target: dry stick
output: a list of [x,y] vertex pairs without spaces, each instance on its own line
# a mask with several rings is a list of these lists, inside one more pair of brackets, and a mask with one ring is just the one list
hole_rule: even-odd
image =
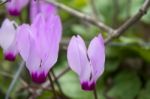
[[113,29],[106,25],[102,22],[97,20],[91,16],[85,14],[71,8],[61,3],[59,3],[53,0],[47,0],[48,2],[52,4],[61,9],[62,9],[67,12],[74,16],[86,21],[92,24],[105,31],[109,33],[110,33],[114,30]]
[[49,80],[51,84],[52,90],[53,90],[54,98],[57,99],[57,95],[55,89],[52,78],[50,74],[50,73],[49,71],[48,76]]
[[105,44],[109,43],[109,42],[123,34],[127,29],[133,25],[138,21],[139,21],[141,17],[145,14],[146,14],[147,11],[150,5],[150,0],[145,0],[144,4],[142,6],[139,11],[139,12],[129,19],[122,25],[118,28],[119,29],[114,30],[108,26],[101,22],[96,20],[90,16],[84,14],[69,7],[61,3],[55,2],[57,1],[48,0],[47,1],[51,3],[57,7],[62,9],[67,12],[77,17],[93,24],[101,29],[102,29],[108,32],[109,33],[111,33],[105,41]]
[[6,1],[2,1],[0,4],[0,6],[3,5],[9,1],[7,0]]
[[142,16],[146,14],[150,5],[150,0],[145,0],[144,4],[142,5],[138,12],[139,13],[137,13],[132,17],[129,19],[122,25],[111,34],[107,37],[109,38],[106,38],[105,43],[105,44],[109,43],[109,42],[123,34],[127,29],[133,25],[142,18]]

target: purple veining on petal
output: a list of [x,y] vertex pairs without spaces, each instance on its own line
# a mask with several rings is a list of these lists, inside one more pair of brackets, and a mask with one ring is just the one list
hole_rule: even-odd
[[13,61],[15,60],[15,56],[11,53],[8,53],[4,55],[6,60]]
[[45,76],[44,72],[43,72],[39,74],[35,73],[32,73],[32,79],[35,83],[39,83],[40,84],[46,81],[46,74]]
[[20,14],[20,12],[16,10],[11,10],[13,9],[9,10],[9,14],[13,16],[19,16]]
[[82,89],[87,91],[91,91],[94,90],[96,84],[94,83],[96,82],[92,82],[90,85],[88,82],[83,82],[81,85]]

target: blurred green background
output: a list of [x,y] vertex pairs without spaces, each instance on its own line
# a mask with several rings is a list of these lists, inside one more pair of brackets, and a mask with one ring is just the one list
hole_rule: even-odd
[[[150,11],[138,22],[128,30],[127,29],[126,33],[119,38],[109,43],[106,47],[106,56],[105,71],[103,75],[99,79],[97,83],[97,91],[99,99],[150,99]],[[68,41],[71,36],[79,34],[83,37],[85,41],[89,42],[93,37],[97,35],[101,32],[105,38],[110,35],[98,28],[84,21],[79,19],[60,9],[59,10],[59,15],[61,16],[63,25],[63,36],[59,54],[59,58],[57,63],[54,67],[54,71],[57,75],[68,66],[66,55],[66,44],[63,44]],[[95,0],[95,5],[98,12],[98,19],[102,21],[108,25],[114,28],[118,27],[137,12],[142,4],[143,4],[144,0]],[[86,92],[81,90],[79,80],[77,76],[73,71],[69,71],[58,80],[60,84],[65,95],[71,99],[93,99],[93,92]],[[18,56],[16,61],[12,63],[4,60],[3,55],[2,48],[0,51],[0,99],[3,99],[10,84],[12,80],[12,77],[16,72],[20,63],[21,58]],[[88,15],[92,15],[91,5],[90,0],[57,0],[60,2],[70,7],[85,13]],[[11,93],[11,99],[25,99],[32,98],[35,93],[30,92],[28,87],[24,87],[20,79],[19,79],[15,85],[14,89]],[[20,17],[13,17],[8,15],[6,11],[4,6],[0,6],[0,24],[6,17],[15,20],[20,24],[23,22],[29,23],[28,7],[23,10]],[[24,69],[21,75],[21,77],[25,82],[29,84],[33,91],[38,90],[38,88],[32,88],[32,86],[40,86],[33,83],[27,70],[28,69]],[[37,95],[36,99],[51,99],[52,95],[50,91],[43,90],[40,95]]]

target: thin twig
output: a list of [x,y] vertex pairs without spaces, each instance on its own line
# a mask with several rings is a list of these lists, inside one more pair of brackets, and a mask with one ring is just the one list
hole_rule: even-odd
[[0,6],[3,5],[9,1],[7,0],[3,1],[0,3]]
[[103,30],[107,31],[109,34],[110,35],[106,38],[105,43],[105,44],[109,43],[109,42],[123,34],[127,29],[133,25],[138,21],[140,20],[143,15],[145,15],[150,5],[150,0],[145,0],[144,4],[141,7],[138,12],[139,13],[137,13],[132,17],[129,19],[122,25],[119,28],[115,29],[115,30],[101,22],[96,20],[90,16],[86,15],[85,14],[75,10],[61,3],[59,3],[55,1],[51,0],[46,0],[50,3],[51,3],[59,8],[60,8],[69,13],[75,16],[88,22],[93,24]]
[[52,90],[53,90],[54,98],[57,99],[57,95],[55,89],[52,78],[50,74],[49,72],[48,77],[51,84]]
[[14,87],[15,83],[16,85],[17,80],[19,77],[23,69],[25,64],[24,61],[22,61],[15,75],[14,74],[14,78],[11,83],[8,89],[6,94],[5,99],[9,99],[9,96]]
[[113,29],[106,25],[102,22],[97,20],[91,16],[87,15],[83,13],[73,9],[61,3],[56,2],[58,1],[51,0],[47,0],[48,2],[54,5],[59,8],[60,8],[65,11],[69,13],[74,16],[86,21],[92,24],[105,31],[109,33],[110,33],[114,30]]
[[108,43],[115,38],[116,38],[123,34],[127,29],[133,25],[142,18],[142,16],[146,14],[150,5],[150,0],[145,0],[144,4],[143,4],[139,10],[134,16],[129,19],[122,25],[111,34],[107,37],[109,38],[106,38],[105,43],[106,45]]

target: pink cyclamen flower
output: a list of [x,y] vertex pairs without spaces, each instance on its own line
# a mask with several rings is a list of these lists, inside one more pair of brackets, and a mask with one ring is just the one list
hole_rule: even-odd
[[19,16],[21,12],[22,9],[28,4],[29,0],[8,0],[8,2],[6,4],[7,11],[8,11],[10,15],[15,16]]
[[69,44],[67,52],[67,56],[70,68],[77,73],[80,78],[80,82],[83,90],[93,90],[95,88],[96,82],[99,76],[101,76],[104,70],[105,56],[105,48],[103,39],[101,35],[98,35],[100,36],[94,38],[91,42],[87,51],[85,44],[83,40],[80,36],[73,36]]
[[6,60],[13,61],[14,61],[17,53],[16,42],[16,38],[15,40],[16,36],[16,26],[15,28],[16,23],[13,21],[8,20],[10,19],[5,19],[2,24],[2,25],[0,29],[0,45],[3,49],[4,55]]
[[62,30],[60,17],[56,15],[52,15],[46,20],[43,14],[38,14],[33,22],[30,26],[26,24],[24,24],[18,28],[17,35],[17,44],[19,52],[23,59],[26,63],[27,68],[29,71],[31,75],[34,82],[39,83],[43,83],[46,79],[47,75],[49,71],[56,62],[57,60],[59,48],[59,44],[61,39]]
[[57,10],[55,6],[49,3],[44,0],[31,0],[30,5],[30,18],[32,22],[34,18],[35,20],[36,15],[40,13],[43,13],[45,17],[48,17],[52,14],[57,14]]

